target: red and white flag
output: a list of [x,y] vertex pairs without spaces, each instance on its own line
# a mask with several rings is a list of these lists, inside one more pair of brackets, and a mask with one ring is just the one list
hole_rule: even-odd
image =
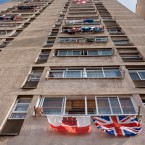
[[90,121],[90,117],[68,117],[52,116],[47,116],[48,121],[50,126],[51,126],[51,128],[57,132],[64,133],[80,134],[82,134],[89,133],[91,130]]

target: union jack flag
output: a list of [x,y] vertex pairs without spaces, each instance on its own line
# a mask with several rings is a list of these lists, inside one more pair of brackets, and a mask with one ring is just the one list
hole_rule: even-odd
[[95,124],[99,130],[103,130],[102,131],[107,133],[113,136],[134,136],[138,134],[141,130],[141,126],[140,123],[139,123],[137,118],[133,116],[101,116],[99,117],[92,117],[92,119]]

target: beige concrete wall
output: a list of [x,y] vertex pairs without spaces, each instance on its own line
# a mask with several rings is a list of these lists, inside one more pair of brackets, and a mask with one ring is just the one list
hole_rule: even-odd
[[137,4],[136,11],[137,15],[142,18],[145,19],[145,1],[141,0],[137,0]]
[[[144,145],[145,141],[144,137],[145,131],[145,109],[138,94],[145,94],[145,88],[135,88],[126,68],[126,65],[145,65],[145,62],[123,62],[119,55],[117,50],[112,41],[110,35],[109,38],[109,42],[106,44],[96,45],[98,44],[61,44],[56,41],[49,56],[47,63],[41,64],[36,64],[34,63],[47,38],[50,31],[65,4],[66,0],[54,0],[54,2],[49,6],[17,37],[5,48],[4,47],[0,53],[0,115],[0,125],[2,126],[18,95],[34,95],[28,113],[21,130],[20,135],[13,137],[0,137],[0,145],[65,145],[89,145],[93,144],[102,145]],[[92,123],[93,131],[87,135],[78,135],[80,136],[58,134],[52,131],[48,125],[46,117],[34,118],[32,114],[34,111],[33,107],[36,105],[38,97],[41,95],[47,95],[51,97],[74,95],[82,97],[81,95],[103,95],[124,95],[127,94],[133,95],[137,105],[141,105],[141,113],[143,114],[142,123],[143,129],[140,135],[134,137],[124,138],[119,138],[111,137],[103,133],[97,131],[97,130]],[[124,79],[55,79],[57,80],[52,79],[46,80],[45,78],[50,66],[113,66],[121,66],[121,68],[124,72]],[[144,32],[145,22],[120,4],[115,0],[101,0],[104,5],[122,28],[126,34],[142,54],[145,58],[145,30]],[[114,48],[114,54],[111,58],[107,57],[97,58],[92,57],[70,58],[60,58],[53,56],[54,49],[63,48],[99,48],[101,47]],[[21,87],[29,72],[32,66],[45,66],[44,70],[37,88],[35,89],[23,90]],[[60,36],[69,36],[66,34],[58,34],[57,38]],[[105,35],[109,35],[107,30],[105,28]]]

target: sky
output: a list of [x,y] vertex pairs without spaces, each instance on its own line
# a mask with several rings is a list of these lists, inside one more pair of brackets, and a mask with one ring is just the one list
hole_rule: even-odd
[[130,10],[135,13],[136,9],[136,6],[137,0],[116,0],[125,6]]
[[[136,8],[136,6],[137,0],[116,0],[125,6],[133,12],[135,12]],[[0,0],[0,4],[2,4],[9,1],[11,0]]]
[[2,4],[9,1],[11,0],[0,0],[0,4]]

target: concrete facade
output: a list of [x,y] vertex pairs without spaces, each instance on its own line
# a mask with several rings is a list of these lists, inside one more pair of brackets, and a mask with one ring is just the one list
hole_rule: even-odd
[[144,19],[145,19],[145,2],[142,0],[138,0],[137,2],[136,11],[137,15]]
[[[145,141],[144,137],[145,131],[145,109],[142,101],[145,99],[144,79],[138,82],[132,80],[129,74],[129,69],[140,69],[145,70],[145,25],[145,21],[130,11],[115,0],[104,0],[96,1],[90,0],[95,13],[93,14],[88,13],[83,16],[79,13],[74,15],[69,14],[69,8],[73,6],[72,1],[60,0],[48,1],[44,0],[44,3],[36,0],[39,6],[42,5],[38,12],[35,11],[31,12],[26,12],[23,14],[28,14],[25,21],[31,17],[31,19],[27,22],[21,22],[29,25],[27,27],[17,28],[13,28],[13,30],[21,30],[21,33],[15,37],[4,35],[0,35],[0,41],[2,42],[10,38],[14,38],[6,47],[0,48],[0,103],[0,128],[1,132],[0,141],[0,145],[55,145],[71,145],[78,144],[89,145],[94,144],[103,145],[107,144],[112,145],[144,145]],[[83,99],[84,96],[88,96],[88,98],[94,98],[94,96],[105,97],[119,96],[121,97],[132,96],[136,106],[141,106],[141,112],[142,116],[141,120],[142,128],[142,132],[138,135],[134,137],[112,137],[97,130],[93,123],[91,124],[92,128],[92,132],[90,134],[80,135],[59,134],[52,131],[48,124],[46,116],[38,117],[34,117],[34,108],[38,103],[40,96],[46,96],[49,98],[57,98],[66,96],[70,99]],[[50,74],[52,68],[69,68],[76,67],[74,68],[103,67],[116,67],[120,69],[122,74],[121,78],[51,78],[49,74]],[[70,17],[87,17],[99,16],[97,20],[102,20],[100,25],[104,25],[104,32],[95,34],[87,33],[82,34],[82,33],[71,35],[61,32],[61,28],[65,25],[65,21]],[[8,120],[12,120],[9,117],[16,102],[18,97],[31,98],[31,102],[25,118],[19,133],[19,135],[9,134],[3,134],[4,127],[6,126]],[[55,56],[56,50],[63,49],[71,49],[75,50],[86,49],[100,49],[111,48],[113,52],[112,56],[97,57],[93,56],[89,57],[85,56],[67,57],[59,57]],[[92,37],[103,36],[107,36],[109,40],[105,43],[86,43],[86,39],[81,42],[77,43],[72,42],[70,43],[59,43],[59,37],[80,37],[84,39]],[[31,71],[36,67],[42,67],[42,73],[38,85],[34,88],[23,88]],[[121,48],[126,49],[131,49],[136,48],[142,59],[139,61],[124,61],[121,57]],[[111,18],[108,22],[114,23],[125,33],[119,34],[109,34],[109,33],[107,23],[104,17]],[[46,63],[35,63],[42,49],[46,49],[50,51],[49,56]],[[119,39],[123,40],[127,37],[131,42],[132,45],[120,46],[115,46],[113,39],[117,39],[119,37],[124,37]],[[62,23],[56,36],[49,36],[53,27],[58,22],[62,22]],[[58,20],[67,2],[69,4],[66,12],[64,12],[65,16],[62,20]],[[101,10],[99,10],[100,4],[102,5],[108,10],[107,14],[101,14]],[[56,38],[52,47],[48,47],[48,39],[54,37]],[[7,27],[6,28],[0,27],[0,30],[11,30],[11,28]],[[12,9],[4,14],[13,14]],[[28,1],[25,5],[29,5]],[[41,9],[43,4],[44,9]],[[19,5],[24,5],[23,3]]]

